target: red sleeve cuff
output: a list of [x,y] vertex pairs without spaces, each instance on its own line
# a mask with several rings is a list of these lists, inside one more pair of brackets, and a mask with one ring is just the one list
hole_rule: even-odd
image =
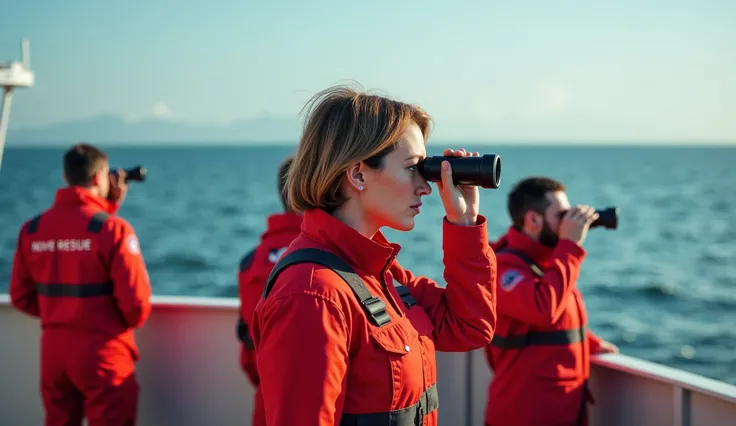
[[487,221],[484,216],[479,215],[475,226],[463,226],[455,225],[447,221],[446,216],[443,220],[443,250],[446,255],[457,257],[474,257],[481,253],[485,254],[489,247]]

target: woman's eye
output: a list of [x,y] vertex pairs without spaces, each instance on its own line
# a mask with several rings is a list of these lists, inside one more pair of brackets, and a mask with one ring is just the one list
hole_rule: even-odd
[[414,171],[418,168],[417,167],[416,165],[411,165],[413,166],[409,166],[408,169],[409,170],[413,172]]

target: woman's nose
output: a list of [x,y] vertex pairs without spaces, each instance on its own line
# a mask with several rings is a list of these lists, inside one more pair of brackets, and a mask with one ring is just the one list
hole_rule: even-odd
[[432,189],[427,180],[422,177],[418,177],[420,181],[415,191],[416,196],[417,195],[421,195],[422,196],[431,194],[432,190]]

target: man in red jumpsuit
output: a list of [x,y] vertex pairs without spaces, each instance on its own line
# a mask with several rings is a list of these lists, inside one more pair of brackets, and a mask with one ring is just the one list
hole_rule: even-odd
[[238,322],[237,331],[238,337],[242,344],[241,351],[241,366],[256,390],[253,416],[252,421],[252,426],[266,426],[264,407],[259,385],[260,380],[256,369],[255,350],[248,330],[252,314],[263,292],[265,283],[271,271],[293,239],[299,235],[302,221],[302,216],[290,210],[285,199],[284,185],[293,157],[289,157],[281,163],[278,172],[278,188],[284,212],[271,215],[267,220],[267,229],[261,236],[260,244],[244,256],[241,261],[238,275],[239,289],[239,295],[241,303],[241,315]]
[[132,425],[136,423],[139,386],[136,379],[134,363],[139,355],[132,330],[141,326],[149,316],[151,289],[147,272],[136,235],[131,225],[115,214],[127,191],[123,171],[119,171],[118,177],[110,173],[107,156],[99,148],[86,144],[77,144],[64,155],[64,177],[69,186],[58,190],[53,205],[47,210],[22,225],[13,262],[9,292],[13,306],[28,315],[39,317],[42,330],[41,345],[41,393],[45,411],[45,426],[80,426],[85,416],[89,426]]
[[509,194],[508,208],[513,224],[499,241],[491,245],[496,252],[498,265],[498,321],[496,335],[486,351],[488,361],[495,374],[489,388],[486,421],[487,426],[570,426],[587,424],[587,402],[590,397],[586,384],[589,374],[591,354],[617,351],[616,346],[601,339],[587,329],[587,314],[577,283],[581,264],[586,254],[582,246],[590,225],[599,216],[590,206],[577,206],[571,209],[563,183],[544,177],[531,177],[519,182]]

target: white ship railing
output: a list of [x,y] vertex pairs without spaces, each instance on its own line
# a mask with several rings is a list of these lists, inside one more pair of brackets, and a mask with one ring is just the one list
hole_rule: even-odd
[[[141,387],[140,426],[248,425],[250,421],[253,391],[239,367],[239,347],[235,334],[238,299],[155,296],[151,319],[136,335],[143,356],[137,367]],[[736,425],[736,386],[623,355],[607,355],[595,358],[592,370],[591,387],[596,399],[591,426],[731,426]],[[0,295],[0,425],[43,425],[43,412],[39,395],[39,322],[14,310],[5,294]],[[487,384],[492,377],[481,350],[470,353],[438,353],[440,408],[440,425],[483,426]]]

